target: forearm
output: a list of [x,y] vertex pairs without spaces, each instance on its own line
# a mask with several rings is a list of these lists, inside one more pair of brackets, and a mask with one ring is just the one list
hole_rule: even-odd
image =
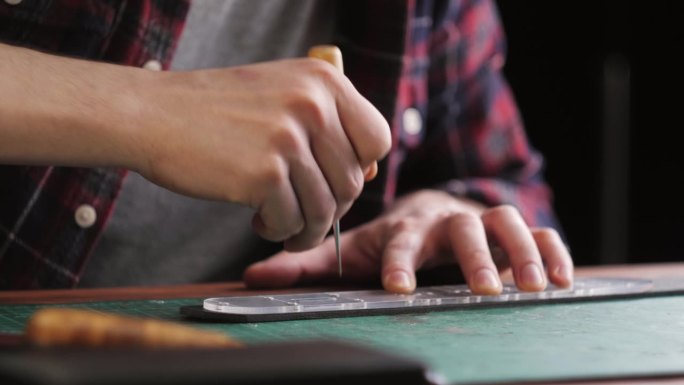
[[119,66],[60,57],[26,49],[0,44],[0,129],[0,164],[26,164],[94,167],[99,166],[118,166],[134,168],[137,150],[134,126],[140,107],[136,100],[135,85],[141,85],[142,70]]
[[245,204],[258,210],[253,224],[259,234],[272,241],[287,240],[291,250],[313,247],[323,239],[336,216],[342,215],[358,195],[363,185],[363,169],[386,155],[391,143],[389,126],[381,113],[370,104],[336,68],[318,59],[292,59],[221,69],[157,73],[133,68],[63,58],[7,46],[0,46],[0,58],[8,57],[0,65],[0,164],[42,164],[90,167],[99,166],[117,166],[135,170],[152,182],[179,193],[203,199],[222,200]]

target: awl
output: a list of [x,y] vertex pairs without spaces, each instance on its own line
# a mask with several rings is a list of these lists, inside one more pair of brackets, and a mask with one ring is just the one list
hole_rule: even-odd
[[[343,72],[343,64],[341,51],[337,46],[331,45],[319,45],[311,48],[308,53],[309,57],[323,60],[333,65],[341,71]],[[342,274],[342,261],[340,243],[340,223],[338,218],[333,225],[333,230],[335,241],[336,254],[338,263],[338,273],[341,278]],[[365,172],[365,180],[368,181],[373,179],[377,173],[377,164],[375,161]]]

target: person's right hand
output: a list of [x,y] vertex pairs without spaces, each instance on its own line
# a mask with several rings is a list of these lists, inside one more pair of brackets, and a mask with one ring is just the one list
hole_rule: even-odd
[[330,64],[316,59],[294,59],[223,69],[150,74],[151,82],[142,83],[139,95],[142,100],[139,123],[141,132],[135,133],[138,149],[134,168],[149,180],[177,192],[195,197],[242,203],[256,209],[252,227],[264,238],[275,241],[285,241],[285,248],[291,251],[307,249],[321,243],[334,221],[345,213],[360,193],[364,183],[364,171],[388,153],[391,143],[390,130],[383,116],[357,91],[346,77]]

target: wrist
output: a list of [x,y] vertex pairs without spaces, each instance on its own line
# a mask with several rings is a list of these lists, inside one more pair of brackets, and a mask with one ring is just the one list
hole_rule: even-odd
[[71,111],[74,125],[83,136],[84,140],[91,145],[92,149],[84,151],[85,160],[88,166],[121,167],[137,171],[144,167],[147,148],[146,137],[150,134],[147,128],[153,119],[154,110],[144,92],[149,86],[150,80],[159,74],[154,72],[137,68],[110,64],[84,62],[83,64],[89,67],[88,78],[84,77],[80,85],[87,93],[89,102],[82,104],[83,111]]
[[108,101],[103,107],[96,121],[91,122],[93,127],[100,127],[109,144],[104,153],[108,165],[121,167],[136,171],[144,170],[148,168],[150,152],[154,147],[156,131],[153,129],[160,119],[162,114],[152,102],[156,99],[149,89],[153,88],[160,73],[133,67],[113,66],[118,68],[110,68],[113,82],[107,87],[101,89],[100,97]]

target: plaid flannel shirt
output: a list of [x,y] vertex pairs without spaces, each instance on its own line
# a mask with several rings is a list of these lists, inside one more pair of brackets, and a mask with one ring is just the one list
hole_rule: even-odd
[[[392,151],[379,165],[378,177],[366,185],[361,196],[341,222],[344,229],[359,224],[378,215],[399,195],[423,188],[438,189],[493,205],[507,203],[516,206],[529,224],[558,227],[551,206],[551,192],[542,179],[543,159],[528,143],[513,97],[502,75],[505,45],[502,27],[493,2],[484,0],[386,0],[358,1],[342,0],[338,2],[335,42],[342,49],[345,60],[345,73],[355,85],[383,114],[390,123],[393,139]],[[0,288],[46,288],[69,287],[76,285],[86,262],[109,218],[126,172],[120,169],[11,166],[0,166]],[[25,0],[15,7],[0,1],[0,42],[30,47],[53,53],[140,67],[153,58],[167,68],[183,26],[189,3],[182,0]],[[85,204],[95,209],[96,220],[87,227],[74,218],[79,208]]]

